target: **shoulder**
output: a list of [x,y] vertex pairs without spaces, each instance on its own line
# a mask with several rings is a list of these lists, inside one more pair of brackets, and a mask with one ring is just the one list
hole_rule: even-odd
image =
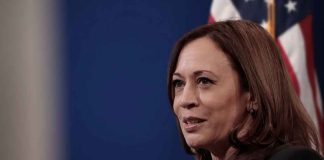
[[268,157],[268,160],[306,160],[310,159],[315,160],[324,160],[324,159],[319,153],[312,149],[307,147],[299,146],[289,146],[278,150],[278,151],[271,155],[269,159]]

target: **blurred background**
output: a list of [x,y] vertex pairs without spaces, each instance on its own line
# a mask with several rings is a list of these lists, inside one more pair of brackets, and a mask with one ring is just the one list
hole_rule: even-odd
[[[77,160],[126,159],[147,159],[168,160],[193,159],[183,151],[177,132],[175,120],[170,110],[167,98],[166,85],[167,64],[170,53],[175,41],[184,33],[200,25],[207,23],[211,5],[211,0],[198,1],[194,0],[94,0],[90,1],[80,0],[0,0],[0,141],[0,160]],[[315,64],[322,93],[324,95],[324,48],[323,1],[315,0],[313,14],[313,35]]]

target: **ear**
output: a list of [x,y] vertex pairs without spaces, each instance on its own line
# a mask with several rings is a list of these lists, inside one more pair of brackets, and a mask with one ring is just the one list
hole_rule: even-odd
[[258,110],[258,105],[257,101],[253,95],[249,92],[247,92],[248,99],[246,105],[246,109],[248,113],[249,113],[253,116],[255,116],[255,115]]
[[247,107],[247,105],[248,107],[251,102],[252,98],[252,97],[250,92],[248,91],[244,91],[242,95],[242,102],[243,106]]

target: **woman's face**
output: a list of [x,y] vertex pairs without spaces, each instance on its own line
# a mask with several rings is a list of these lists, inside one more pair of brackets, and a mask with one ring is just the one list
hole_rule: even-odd
[[173,75],[173,84],[175,92],[173,107],[175,113],[179,121],[180,126],[185,139],[188,145],[194,148],[200,148],[209,149],[226,145],[228,145],[228,134],[236,123],[241,120],[242,116],[245,115],[249,97],[249,93],[241,91],[239,79],[237,72],[232,68],[229,60],[221,49],[214,44],[209,38],[204,37],[195,40],[186,45],[181,52],[175,72]]

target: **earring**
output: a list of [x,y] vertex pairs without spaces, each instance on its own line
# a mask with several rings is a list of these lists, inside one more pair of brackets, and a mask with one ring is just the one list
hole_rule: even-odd
[[256,110],[254,108],[250,108],[248,111],[250,115],[254,117],[256,114]]
[[251,102],[249,106],[247,108],[248,113],[253,117],[255,117],[256,113],[256,107],[257,109],[256,102]]

